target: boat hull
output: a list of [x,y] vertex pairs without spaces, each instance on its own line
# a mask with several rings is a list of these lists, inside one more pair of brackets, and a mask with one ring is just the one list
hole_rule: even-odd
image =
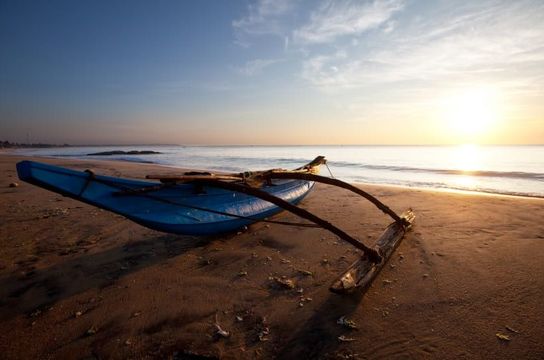
[[[32,161],[22,161],[17,164],[18,175],[21,180],[89,204],[121,215],[137,223],[152,229],[170,233],[193,235],[209,235],[234,231],[282,211],[282,209],[264,200],[243,194],[207,186],[199,186],[192,184],[179,184],[161,188],[150,192],[126,194],[132,190],[158,186],[159,182],[126,179],[97,175]],[[265,186],[261,189],[290,203],[295,204],[302,200],[313,187],[314,182],[299,180],[279,180],[270,185]]]

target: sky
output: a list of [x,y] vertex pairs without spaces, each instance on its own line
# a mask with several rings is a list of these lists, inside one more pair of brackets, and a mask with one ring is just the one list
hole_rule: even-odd
[[544,144],[544,1],[377,0],[369,1],[292,0],[222,1],[57,1],[0,0],[0,140],[79,144],[445,144],[473,143],[490,144]]

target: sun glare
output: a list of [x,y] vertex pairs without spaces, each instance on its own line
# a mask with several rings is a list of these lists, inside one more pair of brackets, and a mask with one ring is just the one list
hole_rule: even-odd
[[480,149],[477,145],[471,144],[463,144],[465,145],[460,145],[455,148],[455,151],[452,152],[452,156],[450,162],[455,169],[464,171],[468,173],[472,171],[476,170],[481,167],[482,155]]
[[452,132],[452,136],[459,138],[463,141],[476,142],[490,132],[497,123],[499,115],[498,107],[497,92],[491,89],[485,88],[476,88],[460,92],[448,97],[445,101],[444,112],[444,118],[447,122],[448,126]]

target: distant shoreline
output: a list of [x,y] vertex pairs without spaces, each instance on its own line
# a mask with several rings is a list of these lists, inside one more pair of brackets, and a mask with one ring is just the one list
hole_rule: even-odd
[[73,147],[73,145],[67,144],[58,145],[60,144],[35,143],[12,143],[8,141],[0,141],[0,149],[21,149],[30,148],[28,149],[37,148],[58,148]]

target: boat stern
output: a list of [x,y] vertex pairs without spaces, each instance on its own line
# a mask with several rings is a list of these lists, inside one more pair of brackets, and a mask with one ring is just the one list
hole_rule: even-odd
[[16,164],[16,168],[18,176],[21,181],[30,182],[28,181],[32,179],[31,171],[31,166],[32,162],[26,160],[24,161],[19,162]]

